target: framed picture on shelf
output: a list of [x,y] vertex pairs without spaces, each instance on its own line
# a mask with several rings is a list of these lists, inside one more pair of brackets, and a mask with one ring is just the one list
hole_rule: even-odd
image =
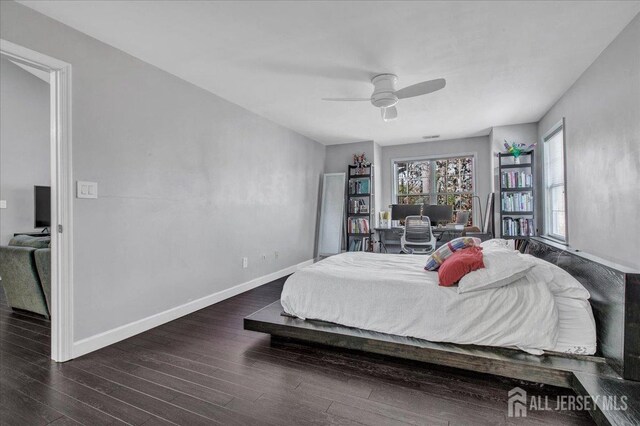
[[361,205],[360,204],[359,211],[361,213],[369,213],[369,206],[365,204]]

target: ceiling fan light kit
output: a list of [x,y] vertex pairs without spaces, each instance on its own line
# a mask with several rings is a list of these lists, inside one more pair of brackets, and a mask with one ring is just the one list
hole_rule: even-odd
[[387,108],[395,106],[398,102],[398,98],[395,94],[396,90],[395,85],[397,82],[397,76],[392,74],[381,74],[372,78],[371,82],[374,86],[374,91],[371,97],[371,103],[378,108]]
[[399,90],[395,88],[398,78],[396,75],[387,73],[374,76],[370,81],[374,86],[374,90],[370,98],[322,98],[326,101],[370,101],[372,105],[381,109],[381,115],[384,122],[396,120],[398,114],[396,107],[399,99],[414,97],[428,94],[446,87],[446,79],[438,79],[426,81],[409,86]]

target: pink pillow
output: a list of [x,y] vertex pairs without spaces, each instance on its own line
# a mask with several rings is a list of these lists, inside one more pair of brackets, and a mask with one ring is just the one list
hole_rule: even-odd
[[439,286],[452,286],[468,273],[484,267],[482,251],[482,248],[477,246],[473,246],[455,252],[442,263],[438,270],[439,280]]

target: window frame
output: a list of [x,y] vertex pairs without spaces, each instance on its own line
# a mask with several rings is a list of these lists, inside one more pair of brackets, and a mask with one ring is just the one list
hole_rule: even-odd
[[[473,204],[475,197],[477,197],[477,159],[478,155],[477,152],[462,152],[460,153],[440,154],[393,158],[391,160],[391,196],[390,205],[397,204],[398,196],[398,188],[397,163],[425,161],[431,161],[467,157],[471,157],[473,165],[472,176],[472,184],[473,190],[470,194],[472,195],[472,223],[476,225],[478,219],[474,213],[475,209]],[[442,193],[435,193],[436,197]],[[454,195],[459,193],[450,193]],[[421,195],[419,194],[410,194],[413,195]]]
[[[565,117],[556,123],[541,137],[541,144],[543,149],[542,170],[543,212],[542,210],[544,230],[543,236],[550,239],[567,245],[569,241],[568,206],[567,197],[567,175],[566,134]],[[563,154],[562,163],[563,169],[562,173],[563,177],[563,181],[562,185],[558,184],[550,185],[547,184],[547,160],[548,150],[545,144],[562,131],[562,144]],[[565,232],[564,236],[551,232],[551,217],[552,215],[550,198],[552,189],[563,185],[564,191],[564,212]]]

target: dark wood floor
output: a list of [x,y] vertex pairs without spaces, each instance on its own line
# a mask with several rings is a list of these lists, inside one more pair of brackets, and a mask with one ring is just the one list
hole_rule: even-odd
[[519,383],[499,378],[376,356],[292,343],[272,342],[269,336],[243,330],[243,317],[279,298],[283,283],[279,280],[197,312],[112,346],[64,364],[54,364],[49,359],[49,323],[36,316],[12,312],[0,298],[0,425],[128,424],[143,425],[181,424],[186,425],[214,424],[237,425],[367,424],[372,425],[512,424],[593,424],[587,414],[582,412],[534,412],[525,419],[507,419],[507,391],[517,385],[535,394],[555,396],[569,391],[550,387]]

